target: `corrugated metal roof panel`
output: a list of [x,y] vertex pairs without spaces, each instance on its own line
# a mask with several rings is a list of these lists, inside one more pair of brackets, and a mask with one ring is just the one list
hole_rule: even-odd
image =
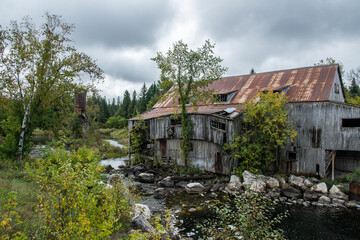
[[[324,101],[329,101],[331,90],[334,83],[335,76],[338,71],[338,65],[334,64],[332,65],[315,66],[300,68],[261,73],[248,75],[225,77],[213,83],[208,87],[218,93],[228,93],[236,91],[235,96],[228,103],[221,105],[199,106],[198,112],[212,114],[215,110],[228,108],[232,105],[237,106],[247,102],[253,98],[259,91],[280,89],[288,86],[286,93],[289,102]],[[177,99],[173,100],[173,95],[169,94],[166,98],[155,105],[155,109],[143,114],[144,118],[148,119],[154,117],[170,114],[175,111],[178,105]]]

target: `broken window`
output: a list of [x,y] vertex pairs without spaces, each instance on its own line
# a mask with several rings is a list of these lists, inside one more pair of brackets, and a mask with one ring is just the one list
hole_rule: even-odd
[[227,94],[220,94],[216,95],[216,98],[217,102],[227,102]]
[[214,95],[214,99],[215,98],[217,102],[222,103],[229,103],[235,95],[236,93],[236,91],[233,92],[225,93],[223,93]]
[[338,94],[339,94],[339,85],[340,84],[336,83],[333,85],[335,86],[334,89],[335,93]]
[[181,122],[181,118],[179,117],[177,118],[171,118],[170,121],[170,125],[181,125],[182,123]]
[[218,120],[212,119],[211,122],[211,127],[216,129],[225,131],[226,125],[224,122]]
[[351,128],[356,127],[360,127],[360,118],[352,118],[348,119],[342,119],[342,127],[346,127]]

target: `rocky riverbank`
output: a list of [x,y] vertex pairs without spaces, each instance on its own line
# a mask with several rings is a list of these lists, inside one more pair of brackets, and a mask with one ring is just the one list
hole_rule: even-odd
[[[272,176],[256,175],[246,171],[242,174],[241,178],[234,175],[230,177],[221,177],[213,175],[193,175],[181,176],[173,174],[165,174],[153,169],[150,169],[143,166],[125,167],[115,170],[107,165],[106,170],[109,174],[110,181],[120,173],[132,182],[132,186],[139,192],[143,200],[142,202],[149,206],[150,212],[162,213],[167,208],[164,203],[167,198],[181,192],[186,193],[190,196],[199,196],[206,202],[212,198],[216,198],[221,194],[227,194],[231,195],[240,194],[249,191],[265,194],[275,202],[290,205],[300,205],[306,207],[312,206],[317,207],[348,208],[360,208],[359,203],[354,200],[349,199],[348,191],[348,186],[344,185],[333,185],[329,190],[325,182],[319,182],[318,179],[292,175],[288,176],[280,175]],[[175,219],[176,212],[182,211],[186,211],[190,213],[197,211],[202,206],[191,204],[182,204],[181,209],[173,209],[173,218]]]

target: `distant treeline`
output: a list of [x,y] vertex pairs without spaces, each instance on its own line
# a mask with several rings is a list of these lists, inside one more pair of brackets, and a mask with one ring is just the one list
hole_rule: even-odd
[[145,83],[144,83],[139,93],[134,90],[131,95],[127,89],[124,93],[124,96],[110,99],[98,95],[94,95],[88,99],[88,105],[94,105],[98,107],[98,111],[96,111],[96,115],[95,120],[99,123],[106,127],[122,128],[127,126],[127,119],[131,118],[146,111],[151,109],[159,99],[162,92],[164,92],[160,90],[159,84],[154,83],[148,88]]

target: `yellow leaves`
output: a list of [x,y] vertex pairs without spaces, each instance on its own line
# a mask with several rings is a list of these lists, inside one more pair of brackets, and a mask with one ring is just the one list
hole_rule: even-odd
[[1,222],[1,227],[5,227],[6,226],[10,224],[8,223],[12,220],[9,218],[6,219]]

